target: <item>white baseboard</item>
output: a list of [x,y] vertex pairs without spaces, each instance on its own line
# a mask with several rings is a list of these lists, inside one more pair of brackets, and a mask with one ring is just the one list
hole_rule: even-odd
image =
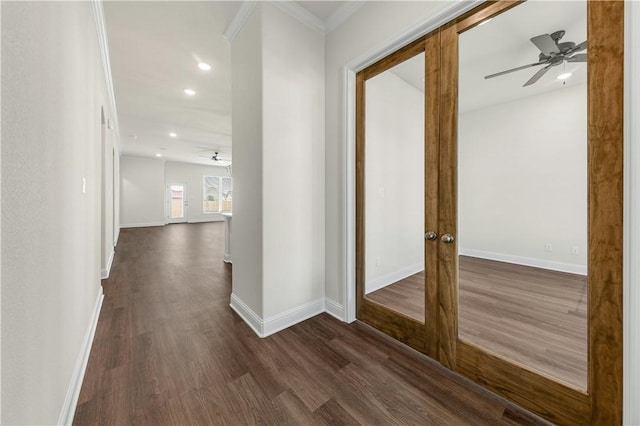
[[122,224],[121,223],[120,228],[131,228],[144,227],[148,227],[165,226],[165,222],[151,222],[147,223],[142,223]]
[[120,227],[118,227],[116,233],[116,235],[114,241],[113,246],[116,247],[119,239],[120,231]]
[[296,324],[321,313],[325,311],[325,299],[321,298],[270,317],[263,319],[258,315],[238,297],[232,293],[230,304],[231,308],[248,324],[259,337],[263,338]]
[[420,272],[425,269],[423,263],[418,263],[401,269],[385,275],[374,280],[366,283],[366,294],[368,294],[385,287],[391,284],[415,274]]
[[223,217],[215,218],[211,217],[213,218],[197,219],[191,219],[186,223],[195,223],[214,222],[220,222],[224,221]]
[[325,297],[324,301],[325,307],[325,312],[337,319],[344,322],[344,305],[340,304],[332,299]]
[[67,392],[59,417],[57,425],[71,425],[75,414],[77,404],[89,357],[104,296],[101,286],[88,328],[75,364]]
[[263,334],[263,322],[262,318],[258,315],[247,305],[238,297],[232,293],[230,300],[230,306],[249,326],[259,337],[265,337]]
[[568,273],[583,275],[587,275],[587,266],[569,264],[532,258],[497,253],[479,250],[459,248],[459,254],[461,255],[515,264]]
[[105,279],[109,278],[109,276],[112,264],[114,258],[115,252],[114,248],[112,246],[109,258],[107,263],[106,268],[101,270],[101,279]]
[[291,309],[276,315],[269,317],[264,320],[264,328],[263,328],[265,337],[275,333],[324,312],[324,298],[319,298],[319,299]]

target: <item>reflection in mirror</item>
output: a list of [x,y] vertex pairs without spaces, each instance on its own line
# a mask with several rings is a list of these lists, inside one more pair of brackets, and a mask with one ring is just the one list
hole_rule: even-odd
[[586,2],[526,2],[460,35],[459,42],[458,174],[459,338],[530,369],[582,389],[587,385],[587,170]]
[[421,53],[366,81],[365,93],[365,297],[420,322],[424,322],[424,174],[424,68],[425,54]]

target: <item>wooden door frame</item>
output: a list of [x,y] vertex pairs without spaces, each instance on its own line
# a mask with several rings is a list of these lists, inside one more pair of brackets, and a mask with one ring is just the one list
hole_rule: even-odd
[[[491,390],[552,421],[564,424],[622,424],[622,291],[623,143],[624,3],[615,1],[588,1],[589,66],[588,77],[588,95],[589,256],[589,276],[588,389],[583,391],[536,373],[458,339],[457,328],[457,286],[449,286],[438,290],[438,329],[436,347],[426,344],[423,351],[446,366]],[[486,19],[517,5],[518,1],[494,1],[484,3],[441,27],[441,43],[449,49],[449,55],[443,55],[441,61],[441,86],[443,103],[440,111],[441,155],[453,162],[456,155],[457,105],[457,35]],[[438,249],[445,266],[438,271],[441,280],[452,280],[457,270],[456,244]],[[439,233],[456,232],[455,218],[448,212],[455,211],[456,196],[441,206]],[[444,162],[440,171],[440,190],[455,190],[456,170]],[[356,277],[365,264],[356,258]],[[356,111],[362,111],[363,99],[356,99]],[[356,210],[363,207],[363,199],[356,198]],[[356,238],[355,247],[363,247],[363,242]],[[356,297],[362,297],[356,281]],[[356,77],[357,85],[365,81]],[[356,161],[356,182],[359,175]],[[356,215],[356,229],[360,216]]]
[[[622,270],[623,248],[623,145],[624,3],[616,1],[587,1],[588,59],[588,197],[589,201],[588,266],[588,386],[586,392],[541,375],[459,339],[457,323],[457,244],[440,245],[440,321],[439,362],[493,391],[554,422],[565,424],[622,424]],[[440,202],[440,233],[448,232],[456,235],[457,119],[458,34],[520,3],[511,1],[486,2],[444,26],[441,35],[442,50],[441,121],[441,149],[440,192],[453,195]]]

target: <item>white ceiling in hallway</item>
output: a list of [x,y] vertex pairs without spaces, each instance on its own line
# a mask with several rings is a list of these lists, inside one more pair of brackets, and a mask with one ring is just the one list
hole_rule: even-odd
[[[242,1],[105,1],[104,5],[112,73],[120,131],[122,154],[152,157],[161,155],[163,159],[213,165],[227,165],[232,159],[231,112],[231,77],[230,46],[222,35],[242,5]],[[322,22],[339,17],[344,19],[356,9],[344,10],[349,1],[302,1],[290,2],[292,7],[306,10]],[[200,61],[210,64],[213,70],[206,72],[197,68]],[[216,163],[211,158],[217,150],[224,161]],[[186,96],[183,91],[188,87],[197,93],[193,96]]]
[[[222,35],[241,5],[241,1],[108,1],[104,4],[114,88],[119,121],[122,154],[153,157],[160,153],[163,159],[221,166],[232,160],[230,46]],[[586,1],[544,1],[530,0],[495,18],[485,25],[474,28],[461,35],[460,111],[470,110],[565,87],[554,78],[564,66],[555,67],[535,85],[523,89],[522,85],[540,66],[488,80],[483,79],[484,75],[535,62],[540,51],[528,40],[533,36],[563,29],[568,31],[562,41],[580,42],[586,39]],[[346,11],[355,2],[341,1],[301,1],[289,2],[310,12],[321,22],[329,22]],[[398,72],[401,77],[417,87],[422,88],[423,68],[402,65]],[[565,66],[575,74],[566,82],[566,86],[584,83],[586,79],[586,63],[572,63]],[[198,69],[198,61],[209,63],[213,70],[206,72]],[[217,150],[225,163],[215,163],[210,159]],[[187,96],[182,92],[186,87],[196,91],[195,96]]]
[[[104,3],[112,72],[123,154],[153,157],[160,153],[164,159],[212,164],[211,156],[218,150],[225,161],[231,157],[231,78],[229,45],[222,35],[239,6],[239,2],[124,2],[115,1]],[[197,67],[200,61],[210,64],[212,69],[206,73]],[[186,87],[196,91],[195,96],[186,96],[183,91]]]
[[329,0],[321,1],[302,0],[295,2],[309,11],[319,18],[324,21],[330,17],[343,6],[350,2],[346,1],[327,1]]

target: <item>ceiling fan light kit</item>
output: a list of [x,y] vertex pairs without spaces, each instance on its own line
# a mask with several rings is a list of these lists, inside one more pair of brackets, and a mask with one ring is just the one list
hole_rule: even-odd
[[[507,70],[485,76],[485,80],[517,71],[541,65],[546,65],[537,71],[528,81],[524,83],[523,87],[529,86],[537,82],[552,67],[560,65],[566,62],[587,62],[587,55],[584,53],[578,54],[576,53],[587,49],[587,41],[577,44],[573,42],[560,42],[565,33],[563,29],[550,34],[542,34],[531,38],[530,40],[540,51],[538,62],[533,63]],[[572,74],[564,73],[566,79]]]

